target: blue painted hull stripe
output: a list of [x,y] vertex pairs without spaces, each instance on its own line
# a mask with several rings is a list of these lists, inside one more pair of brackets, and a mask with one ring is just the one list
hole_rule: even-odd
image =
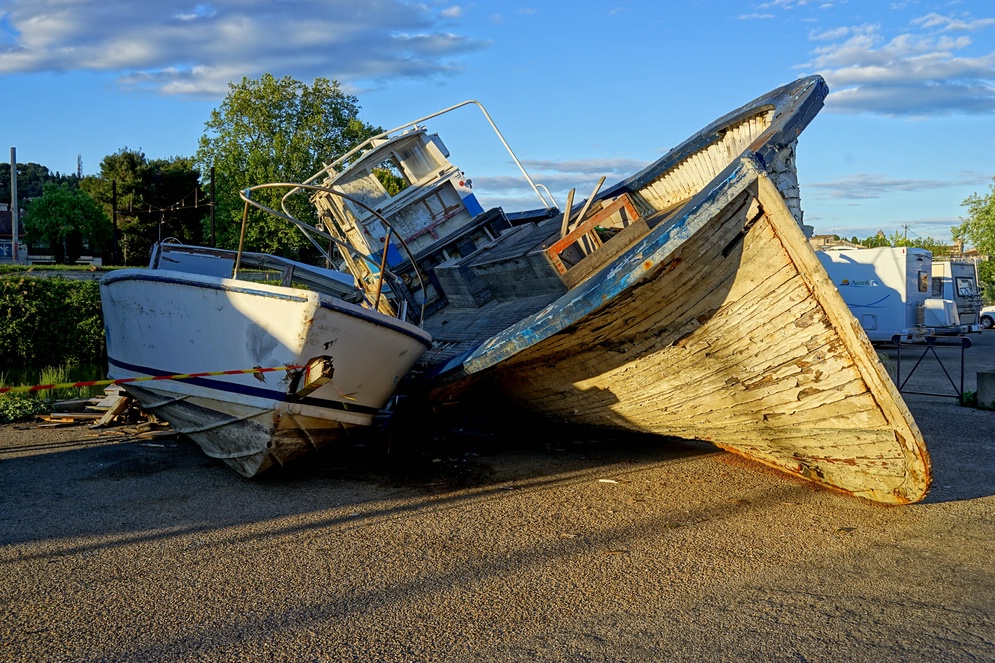
[[[310,406],[373,415],[379,412],[378,408],[323,399],[314,398],[292,399],[286,392],[229,382],[211,378],[191,378],[182,381],[226,393],[232,393],[280,402],[290,401]],[[113,366],[136,373],[153,376],[174,375],[176,371],[169,371],[133,364],[108,357],[108,363]],[[148,389],[152,386],[142,384]]]

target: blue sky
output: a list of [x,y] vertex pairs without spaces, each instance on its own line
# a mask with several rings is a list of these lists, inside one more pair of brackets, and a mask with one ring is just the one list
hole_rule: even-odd
[[[945,239],[966,211],[960,204],[971,193],[987,194],[995,172],[995,4],[988,0],[955,1],[797,0],[742,1],[686,0],[682,2],[600,1],[405,2],[400,0],[246,0],[127,2],[111,0],[0,0],[0,81],[5,92],[0,114],[3,161],[16,146],[18,162],[37,162],[56,172],[75,172],[80,154],[85,175],[97,173],[101,158],[124,147],[141,150],[150,158],[193,155],[211,110],[222,102],[229,82],[270,73],[311,83],[318,76],[334,79],[359,100],[363,120],[388,129],[467,99],[482,101],[533,178],[549,187],[561,208],[572,186],[583,199],[603,174],[608,186],[652,161],[714,119],[777,86],[816,72],[824,76],[832,89],[827,104],[799,140],[798,165],[805,219],[817,232],[866,237],[880,230]],[[503,204],[509,209],[535,206],[477,111],[467,107],[437,128],[485,203]]]

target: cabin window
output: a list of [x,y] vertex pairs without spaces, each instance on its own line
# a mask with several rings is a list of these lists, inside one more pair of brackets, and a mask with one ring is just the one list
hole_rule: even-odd
[[389,196],[393,197],[408,187],[410,183],[404,174],[397,162],[392,158],[386,160],[375,166],[371,170],[374,175],[384,188]]
[[942,297],[943,291],[943,277],[933,277],[932,280],[932,288],[931,297]]
[[930,284],[930,279],[925,271],[918,271],[918,292],[928,292]]

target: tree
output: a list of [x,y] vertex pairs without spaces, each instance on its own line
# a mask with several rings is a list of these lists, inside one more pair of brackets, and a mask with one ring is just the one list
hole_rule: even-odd
[[968,208],[968,215],[959,226],[953,227],[951,231],[955,239],[964,239],[970,242],[980,253],[990,256],[995,255],[995,177],[987,195],[979,196],[976,192],[963,201],[961,205]]
[[869,248],[888,247],[892,246],[891,241],[880,232],[874,236],[870,236],[859,243],[863,246]]
[[990,259],[978,262],[977,264],[979,281],[979,285],[983,299],[987,306],[995,302],[995,262]]
[[200,244],[204,240],[201,225],[209,213],[209,208],[199,204],[203,196],[200,192],[199,172],[195,169],[191,158],[183,157],[149,160],[143,152],[125,147],[101,160],[100,176],[84,178],[79,186],[101,204],[108,215],[113,216],[113,193],[116,186],[118,214],[119,245],[125,265],[147,264],[150,246],[164,238],[175,237],[186,243]]
[[45,243],[58,263],[74,264],[86,246],[97,253],[106,243],[111,231],[109,219],[99,205],[84,192],[65,183],[45,183],[41,197],[29,201],[25,210],[24,225],[32,244],[39,240]]
[[[319,78],[308,86],[288,76],[278,80],[269,73],[256,80],[245,78],[238,84],[229,84],[229,92],[220,107],[212,111],[205,133],[200,139],[195,161],[204,173],[214,165],[216,203],[215,212],[217,244],[229,248],[237,248],[244,207],[237,193],[250,186],[271,182],[301,182],[320,170],[323,164],[381,130],[359,120],[357,98],[342,93],[337,81]],[[300,258],[310,256],[310,246],[291,225],[270,215],[252,214],[246,233],[246,248]],[[313,208],[304,196],[296,196],[290,202],[290,210],[296,217],[309,222],[315,221]],[[270,208],[280,209],[280,199],[288,190],[259,191],[254,198]]]
[[899,231],[895,231],[891,238],[891,245],[897,247],[907,247],[925,249],[930,251],[934,258],[946,255],[949,251],[949,247],[934,238],[928,237],[923,237],[909,238],[905,236]]
[[987,195],[980,196],[975,192],[960,204],[968,209],[968,215],[960,225],[951,229],[954,238],[967,240],[983,255],[988,255],[988,261],[978,263],[979,279],[986,302],[991,303],[995,298],[995,265],[992,261],[992,256],[995,256],[995,177]]
[[[44,183],[64,183],[74,187],[78,185],[79,178],[74,175],[62,175],[58,173],[52,174],[48,168],[36,163],[17,163],[17,188],[18,200],[21,206],[25,205],[28,200],[42,196]],[[0,203],[10,203],[10,163],[0,163]]]

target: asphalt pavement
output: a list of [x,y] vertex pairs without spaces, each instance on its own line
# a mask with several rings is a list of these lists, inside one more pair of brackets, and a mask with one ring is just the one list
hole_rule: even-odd
[[[926,438],[933,464],[934,485],[923,503],[888,508],[810,485],[703,444],[524,427],[511,437],[466,437],[421,454],[398,441],[387,453],[371,446],[332,450],[273,477],[249,481],[202,455],[193,443],[174,440],[137,440],[85,428],[0,427],[0,661],[930,661],[995,661],[995,412],[959,406],[960,348],[942,347],[924,357],[907,384],[907,402]],[[974,336],[965,354],[964,388],[972,391],[977,370],[995,370],[995,330]],[[903,378],[924,350],[902,347]],[[897,349],[881,348],[885,362],[897,368]]]

